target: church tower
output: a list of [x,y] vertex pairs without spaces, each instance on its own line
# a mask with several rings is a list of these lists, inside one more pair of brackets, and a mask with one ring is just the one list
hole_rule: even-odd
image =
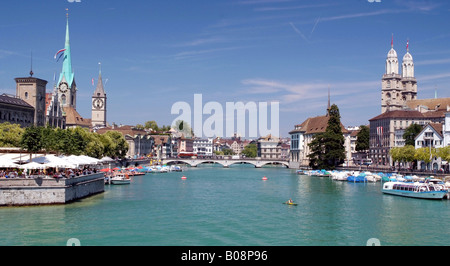
[[394,110],[401,110],[405,108],[408,101],[417,99],[417,81],[414,76],[414,64],[412,55],[409,52],[409,40],[407,46],[407,52],[403,58],[401,76],[399,73],[399,64],[397,54],[393,47],[393,39],[392,37],[391,45],[391,49],[388,54],[386,61],[386,72],[383,76],[382,81],[382,113]]
[[98,82],[96,88],[92,97],[92,127],[106,127],[106,107],[107,99],[103,84],[102,77],[101,69],[100,67]]
[[60,75],[59,80],[57,84],[57,90],[58,98],[60,103],[63,108],[70,107],[76,110],[76,100],[77,88],[72,68],[71,53],[69,33],[69,17],[67,13],[66,36],[65,41],[65,45],[63,57],[63,64],[62,71]]
[[386,61],[386,71],[382,78],[382,103],[381,101],[382,113],[390,110],[401,109],[402,105],[400,101],[401,97],[401,93],[402,87],[401,81],[402,77],[399,74],[399,66],[397,53],[394,48],[393,36],[392,38],[391,45],[391,49],[388,53]]
[[409,42],[408,40],[407,47],[407,52],[404,56],[403,58],[402,69],[402,79],[403,93],[402,98],[403,96],[403,101],[407,102],[405,101],[415,100],[417,96],[417,81],[414,75],[414,64],[412,55],[409,52]]

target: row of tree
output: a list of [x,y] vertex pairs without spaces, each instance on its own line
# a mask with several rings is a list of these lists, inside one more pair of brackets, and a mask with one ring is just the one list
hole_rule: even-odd
[[124,158],[128,151],[128,144],[122,134],[114,131],[110,131],[104,134],[100,134],[89,132],[89,130],[78,127],[69,129],[64,129],[48,127],[38,127],[32,126],[25,129],[16,124],[2,123],[0,126],[0,147],[19,147],[31,153],[42,152],[70,155],[85,155],[97,158],[101,158],[107,156],[114,158]]
[[390,154],[394,163],[398,163],[400,166],[400,163],[410,163],[414,164],[417,161],[422,161],[428,164],[428,163],[432,162],[433,158],[440,158],[445,161],[450,161],[450,146],[445,147],[441,148],[423,148],[415,149],[415,147],[411,145],[407,145],[403,147],[395,147],[390,150]]

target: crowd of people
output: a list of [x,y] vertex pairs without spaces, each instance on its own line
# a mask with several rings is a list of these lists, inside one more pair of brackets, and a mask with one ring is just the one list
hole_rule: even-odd
[[11,169],[0,169],[0,179],[25,178],[35,178],[39,177],[50,178],[72,178],[80,176],[94,174],[99,171],[95,168],[86,167],[82,169],[59,169],[57,172],[55,168],[51,168],[46,170],[33,170]]

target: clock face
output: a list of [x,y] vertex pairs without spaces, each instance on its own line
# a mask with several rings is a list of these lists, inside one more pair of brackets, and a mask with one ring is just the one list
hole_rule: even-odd
[[97,109],[102,109],[104,105],[104,103],[102,99],[97,99],[93,101],[93,107]]
[[60,86],[59,90],[63,93],[67,92],[68,88],[68,87],[67,83],[64,83],[64,82],[60,84]]

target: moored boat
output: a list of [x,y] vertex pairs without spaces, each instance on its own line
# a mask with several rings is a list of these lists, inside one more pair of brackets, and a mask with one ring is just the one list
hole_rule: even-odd
[[446,188],[436,184],[433,182],[429,182],[427,181],[423,183],[417,182],[387,182],[383,184],[382,193],[400,196],[413,198],[428,199],[443,199],[447,195],[448,191]]
[[115,185],[124,185],[132,183],[130,177],[126,174],[117,174],[117,175],[111,178],[111,183]]

